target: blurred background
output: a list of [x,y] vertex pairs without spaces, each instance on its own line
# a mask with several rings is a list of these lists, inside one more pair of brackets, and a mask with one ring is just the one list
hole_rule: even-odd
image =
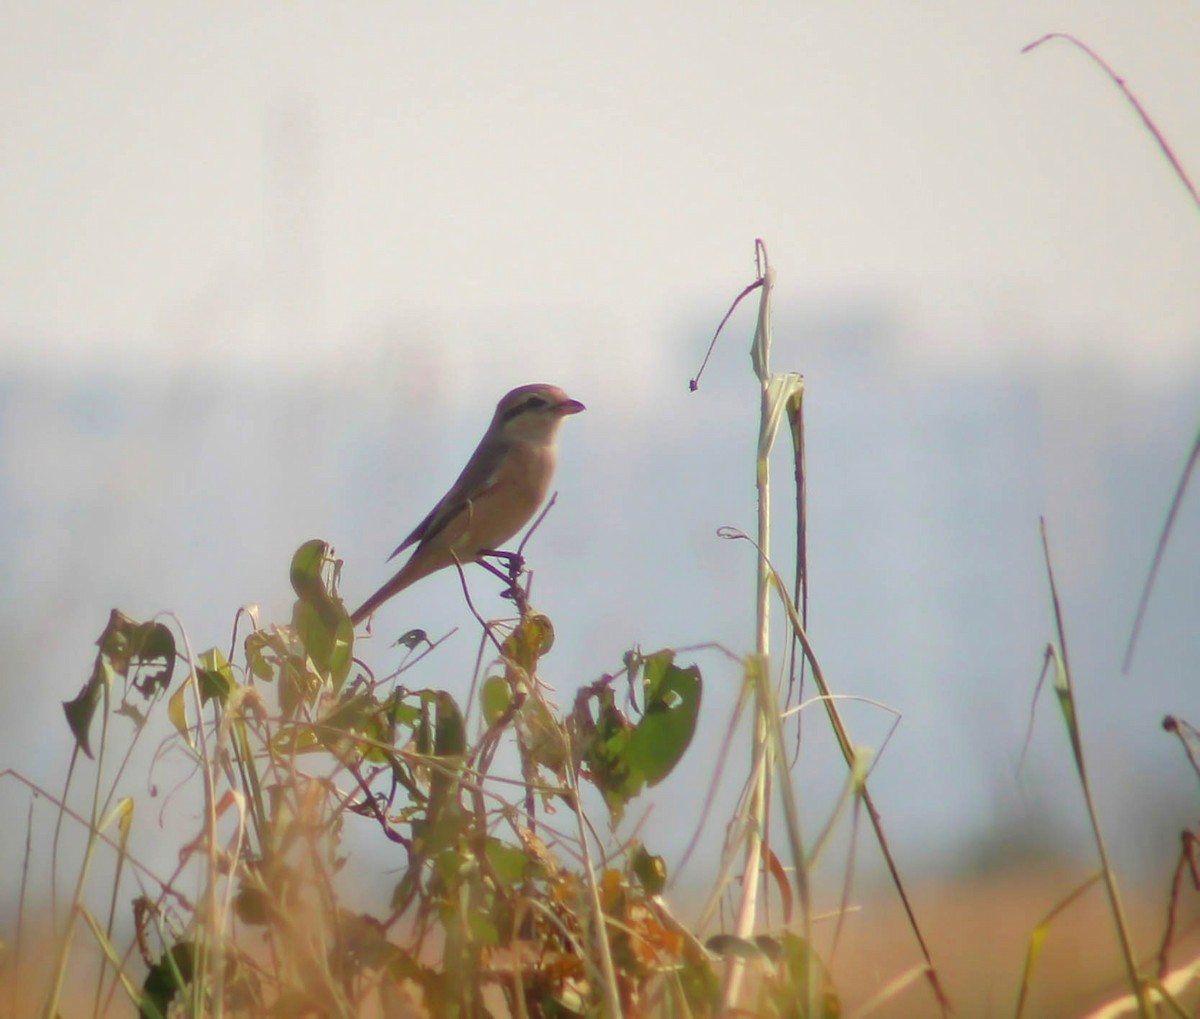
[[[1011,869],[1072,874],[1015,922],[1022,935],[1094,864],[1068,748],[1052,699],[1043,696],[1027,755],[1021,758],[1045,644],[1054,632],[1037,522],[1047,519],[1099,807],[1125,878],[1161,909],[1181,829],[1195,818],[1195,777],[1159,722],[1168,711],[1200,723],[1195,690],[1200,648],[1200,495],[1185,499],[1129,674],[1120,665],[1156,540],[1200,417],[1200,215],[1153,140],[1107,77],[1065,43],[1019,52],[1049,30],[1073,31],[1122,73],[1191,171],[1200,169],[1200,14],[1176,3],[658,4],[555,5],[12,3],[0,9],[0,517],[3,666],[0,764],[59,790],[71,749],[60,706],[85,681],[109,611],[179,614],[194,648],[228,646],[237,607],[257,603],[265,621],[287,621],[289,556],[304,539],[324,537],[344,560],[342,592],[355,605],[391,574],[383,560],[455,478],[508,387],[554,381],[590,408],[563,427],[558,503],[528,549],[536,603],[553,617],[559,638],[545,669],[563,704],[635,645],[753,649],[753,550],[715,536],[722,524],[753,530],[758,395],[748,358],[753,300],[728,325],[696,394],[687,389],[721,315],[754,274],[754,237],[764,237],[777,275],[773,368],[807,377],[811,634],[834,688],[882,703],[902,717],[875,770],[874,789],[903,872],[941,888]],[[466,694],[479,634],[448,572],[390,602],[359,651],[382,671],[400,658],[389,638],[415,626],[451,639],[406,680]],[[696,821],[741,678],[723,654],[695,651],[706,680],[702,741],[681,774],[651,793],[642,834],[654,851],[677,857]],[[820,744],[816,715],[797,773],[815,831],[845,776]],[[855,739],[878,751],[894,716],[865,702],[847,708]],[[715,825],[687,877],[705,888],[724,832]],[[509,612],[480,573],[474,597],[489,618]],[[857,858],[863,888],[878,874],[878,851],[864,841]],[[2,789],[10,816],[23,818],[27,793],[10,782]],[[17,824],[0,846],[11,868],[22,846]],[[844,851],[823,878],[839,893]],[[728,817],[744,750],[722,799]],[[780,492],[778,530],[792,524]]]

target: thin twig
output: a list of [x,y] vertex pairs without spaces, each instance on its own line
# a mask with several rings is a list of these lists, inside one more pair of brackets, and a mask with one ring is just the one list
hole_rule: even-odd
[[1162,725],[1165,731],[1175,734],[1179,739],[1183,749],[1195,773],[1200,777],[1200,764],[1192,744],[1200,739],[1200,732],[1184,720],[1169,714],[1163,721]]
[[1052,664],[1054,655],[1053,646],[1048,644],[1045,649],[1043,657],[1043,665],[1031,699],[1029,720],[1018,764],[1018,770],[1022,768],[1026,759],[1030,747],[1035,726],[1037,704]]
[[697,373],[689,381],[689,391],[694,392],[698,390],[699,379],[707,364],[720,333],[740,302],[757,288],[764,286],[764,279],[761,277],[745,287],[734,300],[716,330]]
[[550,497],[541,511],[528,529],[517,549],[517,555],[523,557],[524,553],[525,547],[533,535],[538,529],[557,501],[558,493],[556,490]]
[[[1118,88],[1157,143],[1176,175],[1188,192],[1194,204],[1200,209],[1200,194],[1163,133],[1121,76],[1093,49],[1071,34],[1056,32],[1046,35],[1024,47],[1021,52],[1028,53],[1051,40],[1062,40],[1078,48],[1101,69]],[[1129,673],[1135,648],[1143,623],[1149,600],[1177,514],[1193,470],[1200,455],[1200,432],[1197,433],[1187,463],[1174,494],[1141,595],[1122,665],[1123,673]]]
[[1196,205],[1200,208],[1200,196],[1187,173],[1175,155],[1173,150],[1148,113],[1126,83],[1105,60],[1086,44],[1069,33],[1054,32],[1046,35],[1022,48],[1021,53],[1028,53],[1051,40],[1063,40],[1073,45],[1085,53],[1095,64],[1101,68],[1122,93],[1135,110],[1145,127],[1153,136],[1177,175],[1188,191]]
[[1071,710],[1067,726],[1078,776],[1094,839],[1131,992],[1135,997],[1140,1015],[1145,1019],[1149,1019],[1153,1014],[1146,987],[1139,974],[1135,955],[1117,885],[1116,879],[1103,836],[1087,773],[1066,643],[1063,615],[1050,555],[1047,529],[1044,518],[1040,522],[1045,564],[1052,602],[1058,645],[1055,651],[1061,673],[1056,686],[1062,685],[1066,689],[1060,691],[1060,698],[1065,698]]
[[1129,673],[1136,643],[1141,631],[1151,592],[1164,556],[1165,550],[1192,473],[1200,456],[1200,431],[1198,431],[1185,467],[1178,483],[1165,521],[1160,534],[1151,566],[1140,597],[1138,607],[1123,661],[1122,673]]
[[1195,856],[1198,837],[1188,829],[1181,832],[1181,844],[1180,853],[1172,882],[1168,908],[1167,921],[1159,951],[1157,974],[1159,981],[1164,981],[1170,972],[1169,959],[1169,952],[1174,936],[1184,877],[1190,873],[1194,887],[1199,887]]
[[476,608],[471,597],[463,565],[461,561],[451,548],[450,551],[457,569],[463,594],[470,611],[488,637],[494,644],[498,653],[503,653],[501,644],[492,631],[490,624],[486,622]]

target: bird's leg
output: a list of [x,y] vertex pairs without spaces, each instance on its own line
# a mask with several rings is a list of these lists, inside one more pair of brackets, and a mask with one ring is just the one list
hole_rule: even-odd
[[[480,550],[477,561],[491,572],[511,585],[515,584],[524,567],[524,559],[520,554],[499,550]],[[505,564],[506,572],[487,562],[485,558],[494,558]]]
[[479,565],[483,567],[499,579],[507,584],[511,585],[513,581],[511,573],[501,569],[480,557],[477,561]]
[[[520,554],[499,550],[482,550],[476,558],[479,563],[507,584],[507,589],[503,596],[517,602],[519,609],[522,605],[523,595],[518,584],[518,580],[524,568],[524,559]],[[505,571],[487,561],[485,557],[495,558],[504,564]]]

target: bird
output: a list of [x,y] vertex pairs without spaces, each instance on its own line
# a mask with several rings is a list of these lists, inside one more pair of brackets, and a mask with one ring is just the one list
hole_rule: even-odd
[[546,496],[556,466],[558,431],[564,417],[582,412],[586,407],[555,385],[540,383],[516,387],[501,398],[486,432],[452,487],[395,550],[388,561],[415,544],[415,550],[399,571],[350,615],[355,626],[373,614],[387,600],[424,577],[455,563],[481,562],[484,554],[496,552],[534,516]]

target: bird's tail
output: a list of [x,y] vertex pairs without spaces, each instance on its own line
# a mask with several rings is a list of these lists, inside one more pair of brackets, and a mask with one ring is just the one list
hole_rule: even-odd
[[427,547],[418,549],[399,571],[350,615],[355,627],[370,616],[385,602],[418,580],[450,564],[454,559],[442,550],[432,550]]
[[407,585],[403,583],[396,585],[400,575],[396,576],[366,600],[361,606],[352,613],[351,618],[353,625],[357,626],[371,615],[385,602]]

